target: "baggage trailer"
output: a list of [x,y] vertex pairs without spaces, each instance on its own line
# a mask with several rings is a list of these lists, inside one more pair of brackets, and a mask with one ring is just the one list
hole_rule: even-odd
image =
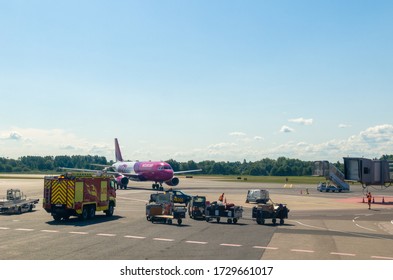
[[268,204],[259,204],[258,206],[254,206],[252,209],[252,218],[259,224],[265,224],[265,220],[268,219],[272,219],[273,226],[274,225],[276,225],[278,218],[280,221],[280,225],[284,225],[284,219],[287,219],[289,210],[286,205],[282,204],[270,203]]
[[177,220],[177,224],[180,225],[182,224],[182,220],[186,217],[187,208],[183,205],[174,204],[171,193],[159,193],[157,194],[152,194],[148,204],[146,204],[146,219],[152,223],[157,222],[172,224],[172,220]]
[[235,225],[242,216],[243,210],[244,209],[240,206],[236,206],[233,204],[228,204],[212,203],[206,207],[205,216],[205,218],[206,222],[210,222],[210,221],[215,219],[218,224],[220,222],[221,218],[225,219],[226,217],[228,225],[232,223],[232,221]]
[[35,206],[39,201],[39,199],[27,199],[27,197],[19,190],[21,189],[8,189],[6,192],[6,198],[0,200],[0,213],[11,214],[20,214],[26,212],[31,212]]
[[47,213],[50,213],[55,221],[67,220],[72,216],[76,216],[83,220],[94,218],[97,211],[102,211],[109,217],[113,215],[116,204],[116,192],[114,187],[114,183],[111,177],[107,176],[96,176],[91,173],[68,173],[58,176],[44,176],[44,192],[43,207]]

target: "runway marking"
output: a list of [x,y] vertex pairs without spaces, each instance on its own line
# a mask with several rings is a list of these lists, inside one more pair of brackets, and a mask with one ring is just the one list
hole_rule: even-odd
[[41,230],[41,232],[53,233],[57,233],[60,231],[56,230]]
[[356,217],[352,220],[355,225],[360,228],[371,231],[376,232],[376,230],[368,228],[361,226],[360,225],[356,223],[356,219],[360,218],[358,217]]
[[346,253],[331,252],[330,254],[333,255],[348,256],[356,256],[356,254]]
[[87,232],[68,232],[71,234],[77,234],[82,235],[86,235],[89,233]]
[[128,235],[124,236],[125,238],[138,239],[146,239],[146,237],[138,236],[133,236]]
[[108,234],[100,233],[95,235],[99,236],[112,237],[114,237],[116,236],[116,234]]
[[169,239],[159,238],[153,238],[153,240],[158,241],[172,242],[176,240],[173,239]]
[[220,246],[235,247],[241,247],[244,245],[236,244],[230,244],[222,243],[224,244],[220,244]]
[[34,231],[34,229],[20,228],[18,228],[14,230],[18,231]]
[[345,233],[346,234],[363,237],[378,239],[385,240],[392,240],[391,238],[387,238],[383,237],[369,235],[367,234],[357,233],[345,231],[336,230],[319,227],[311,225],[309,225],[302,223],[298,221],[294,221],[297,223],[304,226],[317,229],[324,230],[331,232]]
[[315,253],[315,251],[311,250],[296,249],[291,249],[292,252],[296,252],[307,253]]
[[208,244],[208,242],[194,241],[185,241],[186,243],[195,244],[199,244],[203,245]]
[[0,230],[9,230],[11,228],[4,227],[0,227]]
[[253,246],[254,249],[261,249],[272,250],[276,250],[279,248],[273,247],[269,247],[257,246]]
[[389,257],[377,256],[371,256],[371,258],[380,259],[393,260],[393,257]]

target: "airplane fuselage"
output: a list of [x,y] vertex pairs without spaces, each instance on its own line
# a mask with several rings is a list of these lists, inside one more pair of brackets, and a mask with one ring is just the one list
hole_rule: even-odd
[[[152,161],[146,162],[121,161],[113,164],[112,166],[114,170],[120,174],[123,174],[131,180],[140,181],[152,181],[162,183],[168,181],[172,179],[174,174],[173,170],[169,164],[165,162],[154,162]],[[133,176],[127,176],[128,175],[135,175]]]

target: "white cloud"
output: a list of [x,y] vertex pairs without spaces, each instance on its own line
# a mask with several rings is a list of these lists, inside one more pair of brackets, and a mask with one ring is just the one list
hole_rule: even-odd
[[260,136],[256,136],[255,135],[254,140],[259,141],[265,140],[264,139],[264,138]]
[[20,140],[22,139],[22,135],[19,133],[15,131],[11,131],[13,132],[6,132],[1,134],[4,135],[0,137],[0,140]]
[[246,136],[246,133],[240,132],[233,132],[229,133],[229,135],[238,137],[242,137]]
[[294,129],[284,125],[284,126],[281,127],[280,132],[283,133],[290,133],[294,131]]
[[346,128],[350,127],[350,125],[344,124],[339,124],[338,127],[341,128]]
[[313,123],[313,119],[306,119],[301,117],[299,118],[294,119],[290,119],[287,121],[294,123],[296,123],[304,125],[312,125]]

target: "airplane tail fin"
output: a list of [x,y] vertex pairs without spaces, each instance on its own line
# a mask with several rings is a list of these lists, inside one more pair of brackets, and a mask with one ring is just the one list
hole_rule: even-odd
[[123,161],[122,155],[120,149],[119,145],[118,140],[119,139],[115,138],[115,153],[116,161]]

